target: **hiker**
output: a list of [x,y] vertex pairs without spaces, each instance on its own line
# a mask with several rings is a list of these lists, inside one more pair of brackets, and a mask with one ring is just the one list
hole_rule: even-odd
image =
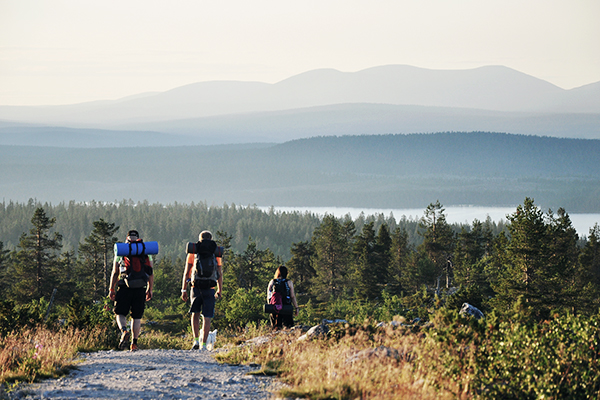
[[[110,281],[110,287],[109,298],[115,302],[114,312],[118,326],[121,331],[121,337],[119,345],[119,349],[123,350],[129,347],[131,351],[138,351],[137,341],[141,328],[141,319],[143,315],[146,301],[151,300],[154,280],[153,273],[153,266],[151,256],[144,254],[139,256],[115,256],[113,263],[113,269]],[[126,243],[143,242],[136,230],[129,230],[126,239]],[[131,311],[131,333],[127,325],[127,316]],[[133,332],[133,339],[130,343],[131,337]],[[119,290],[114,291],[117,285]]]
[[286,327],[290,328],[294,326],[293,316],[298,314],[298,306],[292,281],[287,279],[288,272],[287,267],[281,265],[276,271],[274,275],[274,279],[269,282],[267,290],[267,304],[276,304],[281,301],[281,305],[293,305],[295,311],[291,314],[277,313],[270,314],[270,319],[273,329],[281,329],[282,327]]
[[[223,286],[222,255],[216,256],[218,249],[216,242],[212,240],[212,233],[206,230],[200,233],[199,242],[195,244],[195,252],[188,252],[182,280],[181,299],[186,303],[188,299],[187,282],[191,284],[189,297],[190,301],[191,325],[194,338],[191,350],[206,350],[207,339],[210,331],[211,321],[215,312],[215,301],[221,298]],[[203,318],[202,329],[203,334],[201,339],[199,326],[200,314]]]

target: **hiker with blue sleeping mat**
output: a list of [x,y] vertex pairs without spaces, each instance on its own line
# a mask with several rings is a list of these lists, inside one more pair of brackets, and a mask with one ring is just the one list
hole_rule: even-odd
[[[138,351],[137,341],[141,328],[141,320],[143,316],[146,301],[151,301],[154,281],[152,255],[158,253],[158,244],[154,242],[143,242],[136,230],[130,230],[127,235],[125,243],[115,243],[115,255],[113,263],[113,269],[110,281],[110,287],[109,298],[115,302],[114,312],[118,326],[121,331],[121,337],[119,345],[120,350],[128,348],[132,351]],[[131,333],[128,328],[127,316],[131,312]]]
[[[206,230],[201,232],[197,243],[188,243],[186,249],[187,257],[182,280],[181,299],[185,302],[190,299],[191,326],[194,338],[191,350],[206,350],[207,341],[210,331],[211,322],[215,312],[215,301],[221,298],[223,286],[222,260],[223,254],[223,247],[219,246],[213,241],[211,232]],[[201,338],[199,323],[201,313],[203,320]],[[188,297],[188,281],[190,285],[190,292]]]

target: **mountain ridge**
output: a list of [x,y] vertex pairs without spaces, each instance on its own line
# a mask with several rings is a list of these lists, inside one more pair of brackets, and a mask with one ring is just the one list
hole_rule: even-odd
[[261,112],[345,103],[381,103],[385,104],[469,108],[499,111],[560,112],[587,112],[600,113],[600,85],[592,84],[581,90],[564,90],[550,83],[507,67],[499,66],[487,66],[464,70],[432,70],[404,65],[388,65],[369,68],[355,72],[342,72],[332,69],[321,69],[304,72],[273,84],[241,81],[213,81],[193,83],[155,94],[139,95],[113,101],[62,106],[34,107],[0,106],[0,119],[62,125],[84,124],[88,127],[108,127],[113,124],[143,120],[149,122],[251,112]]
[[[43,125],[23,124],[0,120],[0,145],[42,145],[76,147],[100,147],[179,146],[209,144],[227,144],[263,142],[280,143],[296,139],[332,135],[399,134],[428,133],[446,131],[484,131],[555,137],[592,139],[600,138],[600,114],[518,113],[456,108],[354,103],[255,113],[245,113],[189,119],[117,125],[111,129],[91,128],[47,127]],[[92,140],[87,140],[92,131],[96,132]],[[99,136],[104,131],[104,137]]]
[[[0,190],[7,199],[21,201],[37,198],[43,201],[113,201],[125,198],[165,203],[205,201],[209,204],[230,203],[267,206],[325,206],[379,208],[419,208],[437,200],[446,205],[469,204],[484,206],[513,206],[521,203],[525,197],[533,197],[541,207],[556,209],[563,207],[572,212],[600,212],[600,139],[567,139],[488,132],[443,132],[431,134],[393,135],[327,136],[297,140],[279,144],[247,146],[227,146],[139,147],[133,152],[128,148],[94,148],[86,149],[21,146],[0,146]],[[127,173],[133,156],[140,172]]]

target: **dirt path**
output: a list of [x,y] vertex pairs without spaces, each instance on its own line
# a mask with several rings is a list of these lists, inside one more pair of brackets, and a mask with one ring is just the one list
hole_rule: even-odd
[[75,370],[65,377],[33,384],[14,394],[16,398],[35,399],[79,399],[84,398],[101,399],[275,399],[271,392],[279,384],[272,378],[247,375],[253,368],[246,366],[232,366],[219,364],[215,361],[211,352],[175,350],[141,350],[133,353],[126,351],[103,351],[81,355],[81,361]]

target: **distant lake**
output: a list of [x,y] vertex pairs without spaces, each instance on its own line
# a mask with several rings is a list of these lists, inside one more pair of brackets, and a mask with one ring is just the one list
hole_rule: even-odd
[[[420,219],[424,214],[425,208],[419,209],[383,209],[361,208],[331,207],[274,207],[275,211],[288,212],[292,212],[296,211],[303,212],[307,211],[322,216],[329,214],[338,217],[342,217],[348,214],[355,220],[362,212],[365,216],[382,214],[386,217],[389,217],[391,213],[397,221],[404,216],[408,219]],[[467,206],[455,206],[453,207],[444,207],[445,211],[446,219],[449,223],[466,223],[470,224],[476,219],[480,221],[485,221],[489,215],[493,222],[507,221],[506,216],[515,212],[517,207],[489,207]],[[600,214],[586,214],[568,213],[574,228],[580,236],[589,236],[589,230],[597,223],[600,224]],[[263,210],[267,210],[271,207],[258,207]]]

